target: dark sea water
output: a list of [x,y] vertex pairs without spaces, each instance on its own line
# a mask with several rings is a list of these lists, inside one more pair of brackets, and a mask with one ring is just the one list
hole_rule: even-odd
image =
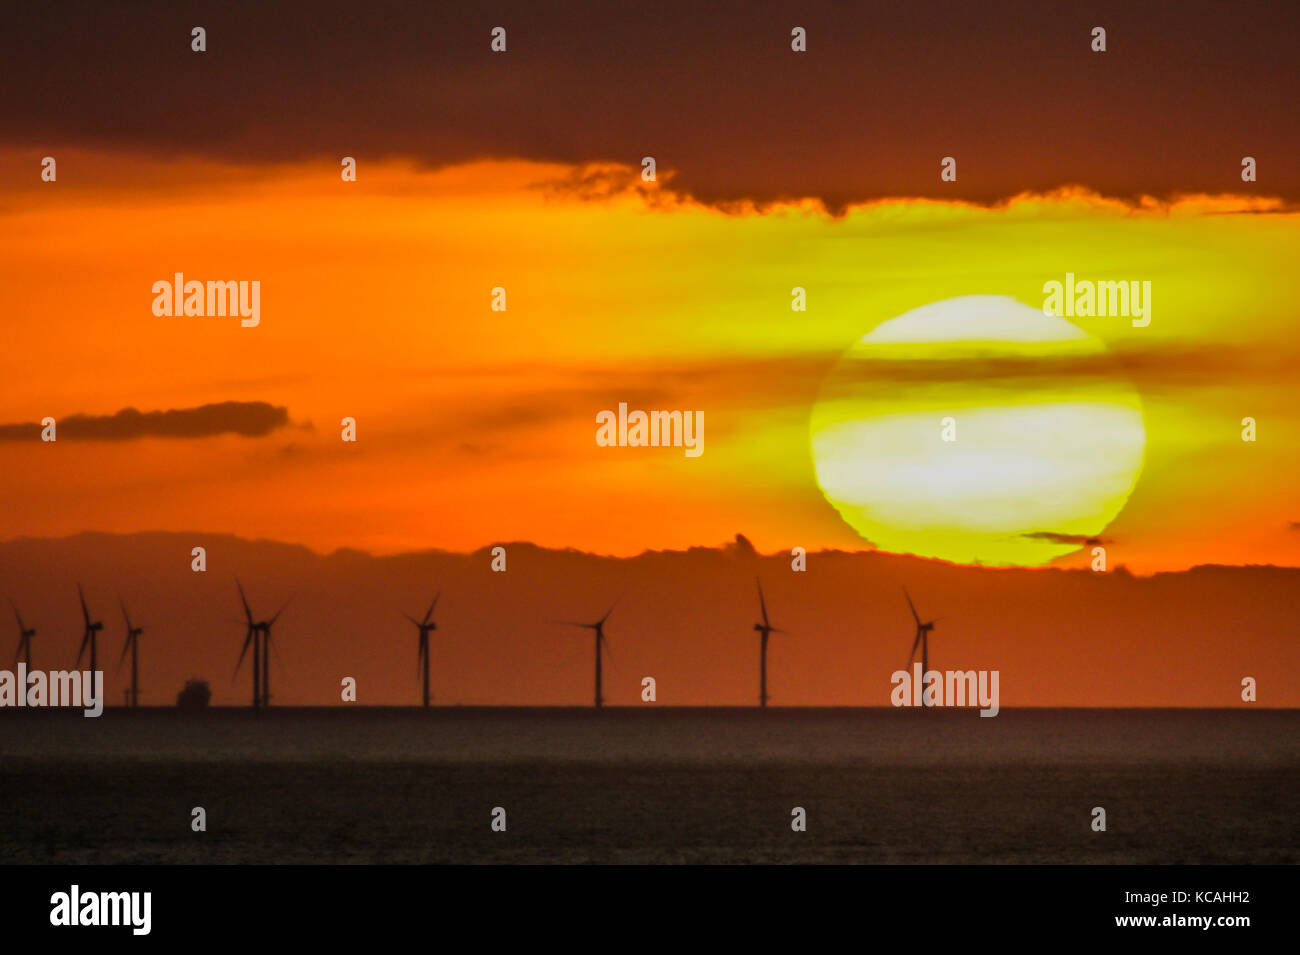
[[[168,710],[108,711],[98,720],[69,712],[0,710],[0,863],[552,862],[647,863],[1297,863],[1300,856],[1300,712],[1260,710],[1005,710],[990,720],[972,710],[650,709],[336,709],[187,713]],[[207,832],[191,831],[191,808],[207,810]],[[1092,808],[1106,809],[1107,832],[1091,831]],[[806,809],[807,832],[791,831],[792,808]],[[491,831],[493,807],[506,809],[506,832]]]

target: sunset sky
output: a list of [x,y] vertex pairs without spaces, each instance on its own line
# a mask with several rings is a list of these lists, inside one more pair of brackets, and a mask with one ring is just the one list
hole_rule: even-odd
[[[1123,317],[1076,318],[1075,324],[1108,348],[1116,367],[1102,373],[1138,393],[1146,430],[1145,462],[1131,500],[1105,533],[1114,561],[1145,571],[1211,563],[1297,563],[1296,402],[1297,219],[1277,199],[1221,196],[1135,206],[1076,188],[987,206],[905,199],[866,203],[833,218],[812,202],[725,212],[674,193],[670,185],[645,185],[631,167],[485,161],[433,170],[361,158],[357,183],[342,183],[335,162],[246,165],[152,159],[60,150],[58,183],[7,177],[0,245],[10,343],[3,356],[5,424],[33,424],[5,430],[5,496],[25,503],[5,513],[7,535],[56,536],[84,530],[200,529],[383,552],[432,546],[468,550],[506,538],[618,554],[723,542],[742,529],[761,550],[869,547],[821,496],[810,451],[809,414],[838,357],[885,320],[932,302],[967,295],[1001,295],[1041,310],[1044,282],[1065,276],[1151,280],[1151,325],[1139,328]],[[40,418],[190,408],[218,402],[264,403],[287,412],[263,434],[94,440],[35,441]],[[676,448],[598,448],[594,416],[623,400],[632,408],[703,410],[705,454],[692,459]],[[244,329],[237,318],[154,316],[152,286],[180,270],[190,279],[260,279],[261,325]],[[970,394],[974,364],[943,372],[945,396]],[[897,409],[917,405],[916,383],[886,382]],[[39,168],[38,154],[11,150],[2,168]],[[340,441],[342,417],[357,419],[358,442]],[[792,287],[807,289],[808,312],[791,311]],[[1258,420],[1257,442],[1240,440],[1244,416]],[[507,289],[507,311],[491,311],[491,289]]]
[[[283,702],[335,702],[338,672],[367,640],[408,646],[399,608],[425,605],[431,572],[447,573],[449,631],[483,643],[444,647],[466,681],[436,691],[453,702],[585,702],[588,650],[561,657],[542,618],[599,610],[637,574],[620,620],[622,663],[672,675],[680,702],[751,701],[751,660],[700,640],[748,619],[759,569],[798,630],[826,643],[789,654],[781,702],[857,704],[900,663],[912,623],[899,594],[908,579],[935,614],[956,614],[937,653],[1005,670],[1009,705],[1236,705],[1239,673],[1295,671],[1285,571],[1166,573],[1206,564],[1300,566],[1300,271],[1300,182],[1294,4],[1181,3],[1177,13],[1116,3],[1049,5],[1018,0],[991,10],[934,2],[851,10],[840,4],[498,5],[489,12],[443,4],[238,4],[28,5],[10,15],[0,48],[14,94],[0,101],[0,529],[4,587],[75,650],[74,574],[110,609],[114,587],[191,645],[168,655],[159,683],[232,666],[233,575],[249,574],[259,608],[300,592],[283,646],[298,668],[277,690]],[[500,584],[477,557],[349,563],[222,537],[385,555],[519,542],[620,557],[730,543],[739,532],[761,553],[880,550],[972,566],[1094,568],[1093,546],[1146,582],[1035,570],[984,571],[871,555],[803,586],[746,549],[580,564],[573,554],[525,557]],[[597,415],[627,408],[702,413],[704,449],[599,446]],[[1045,316],[1044,287],[1066,278],[1150,283],[1149,325],[1121,316]],[[258,281],[261,320],[154,314],[155,282]],[[408,658],[366,658],[377,699],[410,703]],[[1148,662],[1184,659],[1158,679],[1114,668],[1096,640],[1123,654],[1149,627]],[[185,540],[207,536],[244,562],[193,580]],[[655,600],[680,595],[680,625],[661,633]],[[40,544],[89,531],[166,536]],[[491,634],[517,641],[505,685]],[[308,635],[335,649],[303,663]],[[507,52],[489,50],[496,25],[508,29]],[[807,53],[789,48],[794,26],[807,29]],[[633,703],[637,684],[625,681],[610,699]],[[1093,27],[1107,29],[1107,51],[1091,50]],[[40,440],[44,418],[57,420],[58,441]],[[41,181],[43,157],[57,160],[57,180]],[[191,50],[193,27],[206,29],[207,51]],[[343,156],[356,158],[356,182],[340,176]],[[341,440],[343,418],[356,419],[356,442]],[[859,569],[879,571],[867,597]]]
[[[946,7],[860,19],[828,4],[614,14],[598,6],[568,5],[561,16],[504,7],[488,18],[438,5],[397,5],[358,34],[346,5],[314,5],[306,32],[293,5],[157,8],[148,16],[59,4],[20,11],[2,52],[31,90],[0,105],[0,301],[8,346],[0,356],[3,455],[4,536],[198,529],[383,553],[434,546],[465,551],[506,538],[615,554],[720,542],[743,530],[761,550],[874,547],[986,563],[1086,563],[1085,539],[1101,537],[1115,562],[1143,572],[1214,562],[1297,564],[1296,249],[1295,121],[1255,87],[1296,90],[1296,77],[1272,51],[1295,16],[1287,6],[1189,5],[1176,25],[1114,4],[1048,18],[1028,3],[992,15]],[[1069,366],[981,327],[970,355],[924,330],[905,360],[868,363],[873,404],[850,408],[849,485],[887,458],[894,489],[861,520],[818,481],[818,429],[842,359],[889,320],[948,299],[985,295],[1039,310],[1045,284],[1070,272],[1083,279],[1152,282],[1152,323],[1139,329],[1122,317],[1077,318],[1060,332],[1094,357]],[[908,421],[932,431],[951,410],[986,425],[945,473],[972,472],[944,519],[913,477],[934,449],[859,449]],[[596,446],[595,415],[623,401],[632,409],[702,411],[705,453]],[[260,281],[262,321],[154,315],[152,285],[179,272],[189,279]],[[1065,393],[1124,403],[1142,435],[1126,444],[1070,442],[1101,427],[1106,411],[1060,410]],[[1027,515],[989,546],[964,544],[951,515],[1008,506],[999,493]],[[165,434],[118,412],[170,413]],[[510,32],[507,53],[489,52],[489,30],[500,21]],[[45,415],[64,425],[56,445],[35,441]],[[1056,431],[1017,433],[1030,407]],[[808,30],[809,53],[788,49],[792,24]],[[1092,23],[1107,27],[1107,52],[1090,50]],[[658,182],[641,181],[642,156],[657,157]],[[208,30],[207,52],[190,50],[191,27]],[[357,157],[357,182],[341,180],[341,157]],[[357,419],[358,442],[340,441],[342,418]],[[57,159],[57,182],[40,181],[42,157]],[[1257,159],[1258,182],[1240,180],[1244,155]],[[940,181],[942,157],[957,158],[957,181]],[[1084,504],[1097,470],[1111,490]],[[923,73],[905,60],[941,48]],[[489,308],[494,287],[506,288],[507,311]],[[793,288],[806,289],[807,312],[791,311]],[[935,532],[895,527],[906,512]],[[1240,440],[1245,417],[1256,419],[1257,441]]]

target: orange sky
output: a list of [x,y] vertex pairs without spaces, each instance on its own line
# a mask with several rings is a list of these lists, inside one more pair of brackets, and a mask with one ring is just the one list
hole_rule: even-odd
[[[463,551],[506,538],[620,554],[722,541],[743,530],[762,549],[868,546],[821,497],[808,448],[807,413],[835,357],[883,320],[942,297],[998,293],[1037,306],[1043,280],[1067,272],[1154,278],[1156,317],[1144,330],[1120,320],[1079,321],[1118,356],[1145,406],[1148,457],[1130,502],[1106,533],[1118,562],[1143,572],[1215,562],[1296,564],[1299,550],[1293,322],[1300,296],[1293,270],[1297,218],[1270,201],[1224,198],[1136,208],[1076,191],[992,208],[903,200],[861,207],[834,219],[805,203],[728,215],[637,181],[629,169],[495,161],[428,172],[406,163],[361,162],[358,182],[345,184],[330,163],[246,167],[85,152],[60,153],[58,183],[6,182],[0,238],[0,296],[9,346],[0,358],[4,422],[187,408],[215,402],[262,402],[287,409],[288,424],[262,436],[5,442],[4,495],[25,505],[7,509],[0,535],[53,536],[85,530],[197,529],[380,552],[436,546]],[[623,401],[634,407],[704,410],[706,453],[690,459],[678,449],[597,448],[594,415]],[[195,279],[260,280],[262,324],[242,329],[237,319],[153,316],[151,285],[180,271]],[[808,288],[809,312],[790,312],[791,287]],[[1239,440],[1242,416],[1260,420],[1257,443]],[[342,417],[358,420],[358,443],[340,441]],[[507,312],[488,307],[495,286],[507,288]],[[36,164],[36,153],[8,153],[2,165]]]
[[[486,13],[421,4],[395,7],[360,31],[349,4],[226,5],[205,11],[209,49],[189,49],[190,12],[144,0],[130,11],[84,8],[73,31],[57,4],[15,10],[0,49],[20,95],[0,101],[0,586],[38,629],[37,666],[70,666],[81,634],[77,581],[105,623],[105,654],[120,652],[119,593],[144,625],[145,702],[166,704],[191,674],[211,679],[217,704],[246,702],[248,673],[229,683],[242,633],[233,577],[242,575],[258,612],[294,598],[277,632],[276,703],[335,704],[341,677],[357,677],[365,703],[415,703],[413,632],[404,618],[443,588],[433,670],[437,703],[588,704],[591,644],[548,621],[594,615],[624,594],[610,628],[609,702],[631,706],[651,673],[666,705],[755,702],[754,577],[761,575],[784,638],[772,645],[773,701],[781,705],[883,705],[913,631],[902,587],[939,618],[932,664],[1001,670],[1004,706],[1240,706],[1240,678],[1258,677],[1262,706],[1299,704],[1293,579],[1300,571],[1300,273],[1294,8],[1191,0],[1169,11],[1101,0],[1082,21],[1028,0],[988,9],[921,0],[893,9],[810,3],[500,8],[510,52],[489,51]],[[600,446],[596,416],[620,406],[702,414],[704,451]],[[261,320],[155,314],[153,286],[180,271],[190,280],[259,282]],[[1042,315],[1045,283],[1065,277],[1150,283],[1151,318]],[[492,572],[482,547],[510,542],[510,573]],[[191,545],[209,546],[209,573],[190,571]],[[1105,22],[1111,48],[1089,49],[1091,23]],[[962,437],[949,448],[938,427],[950,414]],[[789,568],[792,547],[811,554],[806,574]],[[796,11],[809,49],[788,48]],[[340,177],[340,157],[357,157],[357,181]],[[658,181],[641,181],[644,155],[656,156]],[[1105,546],[1108,573],[1092,573],[1094,546]],[[59,440],[39,440],[45,417],[57,419]],[[44,156],[57,158],[57,181],[41,181]],[[945,156],[956,157],[957,181],[939,178]],[[341,441],[342,419],[355,419],[358,441]]]

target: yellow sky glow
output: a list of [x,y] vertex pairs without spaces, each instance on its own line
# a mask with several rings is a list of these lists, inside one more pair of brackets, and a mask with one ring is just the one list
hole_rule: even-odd
[[[343,183],[331,162],[251,169],[82,155],[61,160],[58,183],[11,185],[0,196],[0,303],[8,332],[0,372],[5,422],[239,400],[286,405],[294,425],[265,438],[6,445],[2,486],[8,501],[2,536],[71,534],[81,530],[199,529],[385,552],[433,546],[465,550],[509,538],[618,554],[723,541],[742,531],[762,549],[865,546],[819,491],[808,431],[810,409],[837,358],[886,320],[941,299],[990,294],[1040,307],[1043,282],[1064,276],[1152,281],[1152,324],[1142,329],[1114,317],[1076,320],[1115,356],[1143,410],[1147,463],[1127,505],[1107,530],[1113,563],[1149,570],[1212,562],[1297,562],[1296,419],[1295,348],[1297,217],[1266,201],[1223,197],[1135,207],[1076,191],[1017,200],[997,208],[904,199],[869,204],[832,219],[811,203],[723,212],[662,191],[623,190],[597,201],[573,193],[574,169],[530,162],[481,163],[439,170],[362,160],[357,183]],[[597,448],[594,415],[625,400],[633,407],[703,410],[707,422],[705,455],[693,460],[672,449]],[[235,319],[154,317],[151,284],[179,270],[194,279],[260,279],[262,325],[243,330]],[[895,414],[929,412],[924,386],[900,384]],[[1102,514],[1128,464],[1098,484],[1088,521]],[[1033,519],[1070,534],[1072,510],[1047,510]],[[998,431],[1051,406],[1020,401]],[[355,446],[338,440],[343,416],[359,421]],[[507,288],[508,311],[490,311],[490,290]],[[1241,420],[1258,419],[1258,442],[1240,441]],[[807,289],[808,312],[790,311],[793,287]],[[1069,468],[1062,443],[1048,486]],[[974,485],[993,493],[1006,473]]]

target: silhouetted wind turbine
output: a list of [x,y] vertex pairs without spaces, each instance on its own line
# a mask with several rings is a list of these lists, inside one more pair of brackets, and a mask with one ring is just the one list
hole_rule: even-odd
[[[288,601],[269,619],[258,624],[263,635],[262,648],[263,659],[262,670],[262,681],[263,707],[269,707],[271,698],[270,685],[270,658],[269,653],[274,647],[272,635],[272,626],[288,605],[289,601]],[[279,660],[278,650],[276,650],[276,659]]]
[[760,580],[756,578],[762,616],[762,623],[756,623],[753,629],[761,634],[760,674],[760,707],[765,708],[768,700],[767,687],[767,672],[766,657],[769,637],[771,633],[786,633],[786,631],[771,626],[766,609],[765,602]]
[[79,583],[78,589],[85,626],[82,644],[76,662],[79,666],[88,644],[90,649],[90,670],[94,679],[93,675],[97,670],[97,633],[102,630],[102,622],[92,621],[84,597],[84,593]]
[[131,653],[132,664],[131,671],[131,688],[129,694],[129,707],[134,708],[138,707],[139,690],[138,685],[138,638],[144,632],[142,627],[133,627],[132,623],[124,603],[119,596],[119,601],[125,620],[127,631],[127,636],[119,662],[119,669],[129,649]]
[[237,586],[239,590],[247,624],[246,637],[235,671],[236,676],[251,645],[253,652],[253,705],[256,710],[269,705],[270,694],[269,687],[269,648],[271,644],[271,630],[272,626],[288,605],[288,600],[270,620],[259,621],[255,620],[242,587],[242,583],[237,579]]
[[594,623],[587,623],[572,621],[556,621],[562,625],[573,626],[593,630],[595,639],[595,706],[598,710],[603,705],[602,684],[602,648],[607,646],[603,628],[606,621],[617,604],[617,599],[602,617]]
[[237,578],[237,586],[239,590],[247,624],[246,637],[232,679],[232,684],[237,675],[251,644],[253,650],[253,706],[255,710],[260,709],[262,701],[261,680],[261,644],[260,629],[254,619],[241,584]]
[[[933,630],[938,619],[923,623],[920,618],[907,590],[904,587],[904,592],[916,624],[916,630],[914,642],[910,652],[908,661],[909,667],[916,653],[917,645],[921,646],[922,668],[922,682],[929,671],[928,664],[928,635]],[[924,695],[922,693],[922,704],[926,705]]]
[[422,620],[417,620],[408,614],[402,614],[417,627],[419,632],[418,647],[417,677],[422,672],[423,677],[422,690],[423,707],[428,708],[430,699],[429,678],[429,633],[437,629],[436,623],[431,619],[441,595],[438,591]]
[[26,627],[16,606],[10,598],[10,604],[14,611],[20,632],[20,639],[15,654],[14,661],[16,666],[20,656],[25,655],[25,663],[28,671],[31,672],[31,639],[36,633],[35,629]]

